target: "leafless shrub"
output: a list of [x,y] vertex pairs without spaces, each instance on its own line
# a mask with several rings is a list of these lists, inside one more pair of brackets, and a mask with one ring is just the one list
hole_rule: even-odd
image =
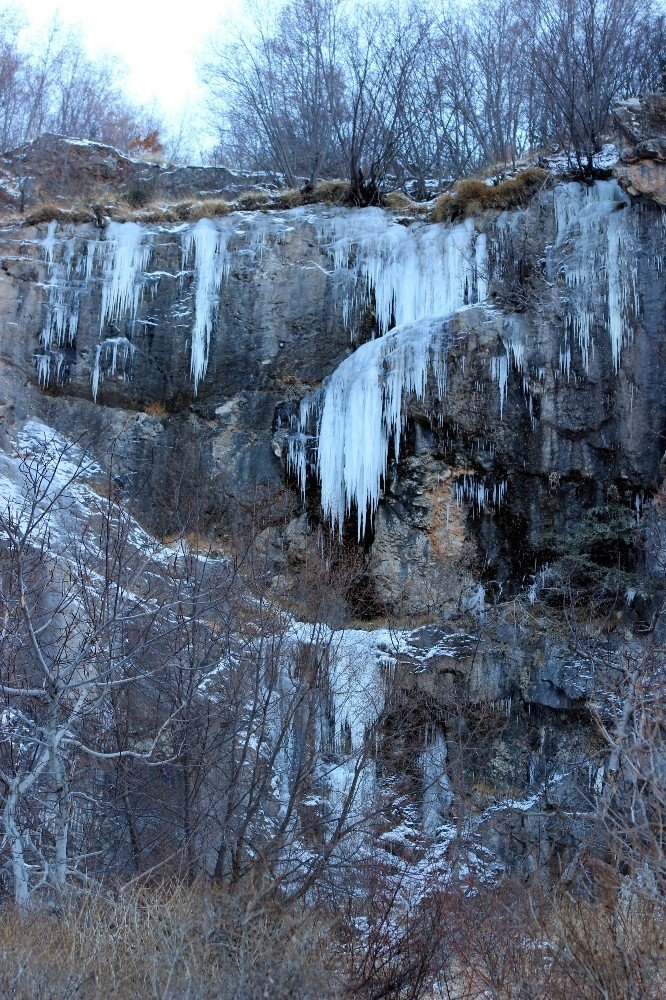
[[325,923],[313,914],[287,910],[274,903],[267,905],[249,890],[230,895],[176,882],[123,888],[113,897],[93,894],[65,900],[57,912],[20,914],[8,905],[0,915],[0,994],[18,1000],[108,997],[126,1000],[137,998],[271,997],[310,1000],[337,995],[331,981],[332,939]]

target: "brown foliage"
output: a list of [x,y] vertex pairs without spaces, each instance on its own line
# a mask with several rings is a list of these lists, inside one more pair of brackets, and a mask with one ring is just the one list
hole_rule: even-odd
[[270,200],[270,195],[265,192],[257,190],[250,190],[241,194],[238,198],[235,206],[242,210],[257,210],[268,207]]
[[24,225],[29,226],[36,226],[54,221],[60,223],[84,224],[96,222],[93,207],[81,204],[66,208],[55,203],[49,202],[37,206],[26,216]]
[[346,205],[352,203],[351,190],[349,182],[344,180],[325,180],[316,185],[305,197],[306,203],[322,203]]
[[89,1000],[102,996],[122,1000],[166,998],[263,997],[314,1000],[337,995],[330,983],[331,943],[324,923],[309,915],[286,911],[276,904],[261,903],[261,896],[248,890],[231,896],[175,882],[151,887],[124,887],[112,899],[104,895],[90,895],[66,901],[57,915],[41,911],[24,915],[8,905],[0,916],[0,995],[18,1000],[61,1000],[74,996]]

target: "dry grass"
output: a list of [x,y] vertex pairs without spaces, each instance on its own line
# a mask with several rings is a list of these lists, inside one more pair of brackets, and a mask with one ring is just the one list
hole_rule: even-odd
[[121,1000],[249,997],[292,998],[302,1000],[337,996],[329,986],[330,947],[326,929],[307,916],[291,914],[275,906],[260,905],[249,895],[230,896],[176,884],[155,887],[122,890],[114,900],[88,895],[65,904],[57,916],[42,912],[21,916],[14,908],[6,907],[0,917],[0,996],[20,1000],[63,1000],[74,996],[86,1000],[102,997]]
[[197,221],[203,218],[212,218],[227,215],[231,210],[228,202],[220,197],[213,199],[207,199],[191,203],[188,210],[187,218],[192,221]]
[[272,207],[279,209],[289,209],[301,206],[304,202],[304,196],[302,190],[295,188],[291,188],[279,192],[272,200]]
[[25,217],[24,224],[28,226],[36,226],[51,222],[81,224],[94,223],[96,219],[94,207],[78,203],[68,209],[55,203],[49,202],[37,206]]
[[242,210],[258,210],[267,207],[271,199],[270,195],[265,192],[257,190],[250,190],[241,194],[236,201],[236,207]]
[[153,401],[146,405],[144,409],[145,414],[156,418],[163,419],[169,414],[164,404],[159,401]]
[[[95,224],[103,226],[105,218],[118,222],[134,221],[149,225],[166,225],[224,216],[233,210],[250,211],[269,209],[290,209],[306,204],[352,205],[351,190],[348,182],[343,180],[325,180],[308,190],[288,189],[272,195],[261,190],[247,190],[232,204],[221,197],[168,203],[154,202],[139,207],[119,198],[87,203],[79,202],[68,208],[51,201],[37,206],[22,220],[24,225],[35,226],[54,221],[63,224]],[[492,187],[479,179],[461,180],[453,193],[440,196],[430,212],[430,219],[435,222],[450,222],[488,210],[500,211],[524,206],[550,179],[549,172],[532,167]],[[395,213],[412,216],[425,215],[429,210],[399,191],[392,191],[382,197],[382,206]]]
[[478,179],[470,179],[459,182],[452,194],[441,195],[437,200],[431,212],[431,220],[437,222],[449,222],[468,217],[487,210],[504,211],[524,206],[548,182],[550,175],[547,171],[534,167],[521,172],[516,177],[505,180],[496,185],[489,185]]
[[307,203],[321,203],[347,205],[351,203],[351,189],[349,183],[344,180],[325,180],[316,185],[307,195]]
[[415,202],[405,194],[399,191],[391,191],[382,196],[381,201],[382,206],[395,213],[414,216],[428,212],[425,207]]

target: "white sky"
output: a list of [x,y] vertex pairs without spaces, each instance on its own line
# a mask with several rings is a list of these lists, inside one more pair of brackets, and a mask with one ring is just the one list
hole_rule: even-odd
[[156,109],[176,118],[186,108],[195,108],[201,97],[196,75],[196,60],[205,47],[207,38],[218,26],[222,18],[238,9],[239,0],[142,0],[9,0],[9,5],[23,11],[33,30],[42,29],[57,13],[65,25],[79,26],[82,39],[91,55],[107,52],[121,57],[127,67],[128,73],[125,83],[128,94],[135,99],[148,104],[155,103]]

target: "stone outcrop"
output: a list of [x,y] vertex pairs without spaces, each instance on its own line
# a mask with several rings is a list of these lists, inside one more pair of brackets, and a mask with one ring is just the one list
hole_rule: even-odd
[[39,202],[84,200],[89,199],[100,201],[109,196],[124,197],[141,204],[151,200],[173,201],[183,198],[211,197],[234,198],[254,185],[274,185],[266,175],[243,176],[220,166],[184,166],[130,157],[111,146],[45,133],[37,139],[0,156],[0,207],[28,210]]
[[[524,211],[480,216],[456,229],[394,218],[380,211],[310,207],[281,212],[239,213],[195,227],[73,226],[9,227],[0,232],[0,447],[9,451],[16,430],[29,415],[90,445],[103,465],[112,450],[114,486],[153,534],[184,531],[194,507],[215,545],[228,552],[246,515],[254,522],[267,587],[276,581],[307,607],[305,569],[327,536],[360,556],[371,611],[409,623],[405,650],[397,657],[395,703],[447,737],[457,713],[473,736],[472,747],[476,827],[481,842],[507,863],[518,849],[525,868],[565,856],[576,838],[561,811],[584,808],[594,784],[595,737],[588,720],[591,679],[539,602],[540,572],[554,538],[573,538],[587,510],[610,503],[646,523],[652,554],[664,551],[658,516],[666,419],[663,265],[663,142],[657,127],[664,99],[653,97],[617,110],[626,143],[615,181],[560,185],[540,193]],[[11,155],[2,166],[9,178],[35,177],[31,198],[102,187],[123,191],[137,182],[174,195],[232,191],[233,177],[132,161],[104,148],[45,136],[43,144]],[[346,498],[347,518],[333,525],[321,509],[321,460],[364,476],[351,433],[346,454],[320,459],[321,415],[335,378],[347,361],[333,426],[351,397],[364,415],[352,428],[373,449],[387,444],[387,405],[398,406],[399,456],[391,439],[374,518],[358,519],[353,489]],[[636,637],[620,614],[612,636],[589,624],[578,637],[591,661],[636,655]],[[439,303],[444,282],[456,314],[423,327],[418,298]],[[377,345],[401,316],[394,352],[380,357]],[[416,753],[396,738],[392,751],[397,771]],[[446,794],[434,808],[440,819],[456,808]],[[484,805],[489,793],[514,803],[507,809]],[[410,350],[400,353],[400,329],[411,330]],[[447,272],[453,246],[458,273]],[[663,561],[655,557],[651,572],[663,574]]]
[[666,136],[663,131],[666,118],[666,94],[660,93],[630,99],[617,105],[613,112],[613,116],[619,139],[620,157],[615,169],[615,173],[621,185],[631,196],[648,198],[662,206],[666,206]]

